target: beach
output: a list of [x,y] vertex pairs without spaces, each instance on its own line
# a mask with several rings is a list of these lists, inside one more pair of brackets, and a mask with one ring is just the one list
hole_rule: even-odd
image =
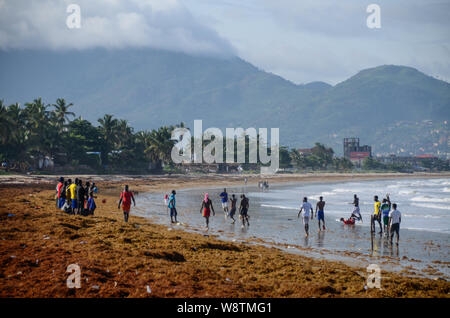
[[[95,181],[99,188],[95,216],[85,217],[66,214],[55,208],[54,194],[57,176],[8,176],[0,177],[0,262],[0,297],[7,297],[448,297],[450,282],[440,277],[431,278],[415,275],[406,269],[399,271],[382,269],[381,289],[366,287],[367,273],[366,267],[357,263],[351,264],[337,258],[307,256],[287,250],[292,244],[268,244],[263,240],[227,240],[220,232],[206,232],[174,225],[158,223],[141,213],[155,213],[153,206],[144,206],[148,195],[160,196],[174,189],[188,192],[211,188],[255,186],[260,179],[259,175],[123,176],[79,176],[84,180]],[[385,179],[406,180],[413,178],[442,178],[450,175],[439,174],[307,174],[303,175],[276,175],[263,178],[271,185],[303,184]],[[120,192],[125,182],[136,193],[137,207],[131,214],[128,225],[124,223],[122,213],[117,207]],[[71,264],[78,264],[81,269],[81,289],[70,289],[66,286],[67,268]],[[215,199],[217,217],[224,218],[217,199]],[[448,268],[448,263],[441,259],[441,265]],[[189,224],[189,218],[180,222]]]

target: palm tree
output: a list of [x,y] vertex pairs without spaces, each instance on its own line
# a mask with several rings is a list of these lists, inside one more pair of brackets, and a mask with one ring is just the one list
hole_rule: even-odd
[[113,115],[105,114],[103,118],[97,119],[100,124],[99,130],[101,135],[103,147],[102,154],[102,161],[106,163],[108,162],[108,154],[114,149],[114,145],[117,143],[118,139],[117,131],[118,121],[117,119],[113,119]]
[[0,126],[1,140],[2,144],[6,144],[10,137],[10,135],[11,129],[13,125],[12,121],[9,115],[7,107],[4,104],[3,100],[0,100]]
[[69,108],[73,106],[73,104],[72,103],[66,104],[66,100],[62,98],[58,98],[55,104],[51,104],[55,108],[53,112],[55,117],[56,117],[56,121],[58,125],[58,129],[62,129],[63,126],[70,121],[69,116],[75,117],[75,113],[69,111]]
[[171,138],[171,133],[174,127],[163,126],[156,130],[152,130],[149,136],[149,142],[148,146],[145,151],[145,152],[154,163],[156,163],[158,169],[161,169],[163,165],[171,162],[171,152],[175,142]]

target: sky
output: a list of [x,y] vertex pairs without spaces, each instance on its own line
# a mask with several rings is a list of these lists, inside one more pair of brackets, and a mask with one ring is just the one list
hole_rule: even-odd
[[[50,49],[54,50],[75,49],[80,50],[96,47],[116,48],[137,47],[151,47],[188,53],[227,57],[236,55],[263,70],[274,73],[298,84],[316,81],[324,81],[331,84],[339,83],[363,69],[385,64],[407,65],[440,79],[450,81],[450,0],[216,0],[4,0],[0,0],[0,49]],[[80,28],[69,28],[66,23],[68,17],[67,6],[73,3],[79,5],[81,17]],[[369,4],[378,4],[380,8],[380,28],[368,28],[366,22],[369,14],[366,10]]]

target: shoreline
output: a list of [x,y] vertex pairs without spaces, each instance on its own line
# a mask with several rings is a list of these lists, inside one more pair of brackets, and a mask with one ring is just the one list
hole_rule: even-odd
[[[382,290],[364,288],[367,273],[365,268],[351,267],[340,262],[316,259],[291,253],[275,247],[258,246],[243,242],[232,242],[216,239],[215,235],[203,235],[152,223],[148,219],[131,214],[129,223],[125,224],[116,204],[124,180],[136,191],[162,192],[174,189],[198,187],[242,185],[243,178],[247,177],[249,183],[259,180],[260,176],[239,175],[231,177],[224,175],[182,177],[178,176],[139,177],[117,176],[100,179],[96,176],[89,178],[98,184],[100,191],[96,201],[98,207],[94,217],[85,217],[65,214],[54,207],[54,176],[16,179],[5,181],[5,176],[0,177],[0,216],[1,220],[0,237],[0,297],[287,297],[449,297],[450,283],[439,279],[409,278],[404,274],[382,271]],[[356,180],[355,175],[315,175],[266,178],[271,183],[278,183],[305,181],[329,181]],[[82,289],[69,289],[65,286],[66,268],[70,263],[78,263],[82,269]],[[442,174],[403,174],[411,178],[446,177]],[[398,174],[364,175],[370,179],[397,178]],[[147,284],[152,289],[150,294],[147,290]]]

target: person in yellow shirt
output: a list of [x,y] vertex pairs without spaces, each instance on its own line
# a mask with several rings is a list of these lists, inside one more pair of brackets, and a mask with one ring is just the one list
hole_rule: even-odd
[[380,229],[380,232],[378,233],[382,234],[381,215],[380,206],[381,208],[381,203],[378,199],[378,196],[374,196],[374,213],[372,217],[371,227],[371,231],[374,232],[375,232],[375,221],[377,221],[379,225]]
[[72,211],[75,212],[76,208],[77,210],[77,205],[76,190],[78,179],[75,179],[75,183],[70,184],[69,188],[71,204]]

